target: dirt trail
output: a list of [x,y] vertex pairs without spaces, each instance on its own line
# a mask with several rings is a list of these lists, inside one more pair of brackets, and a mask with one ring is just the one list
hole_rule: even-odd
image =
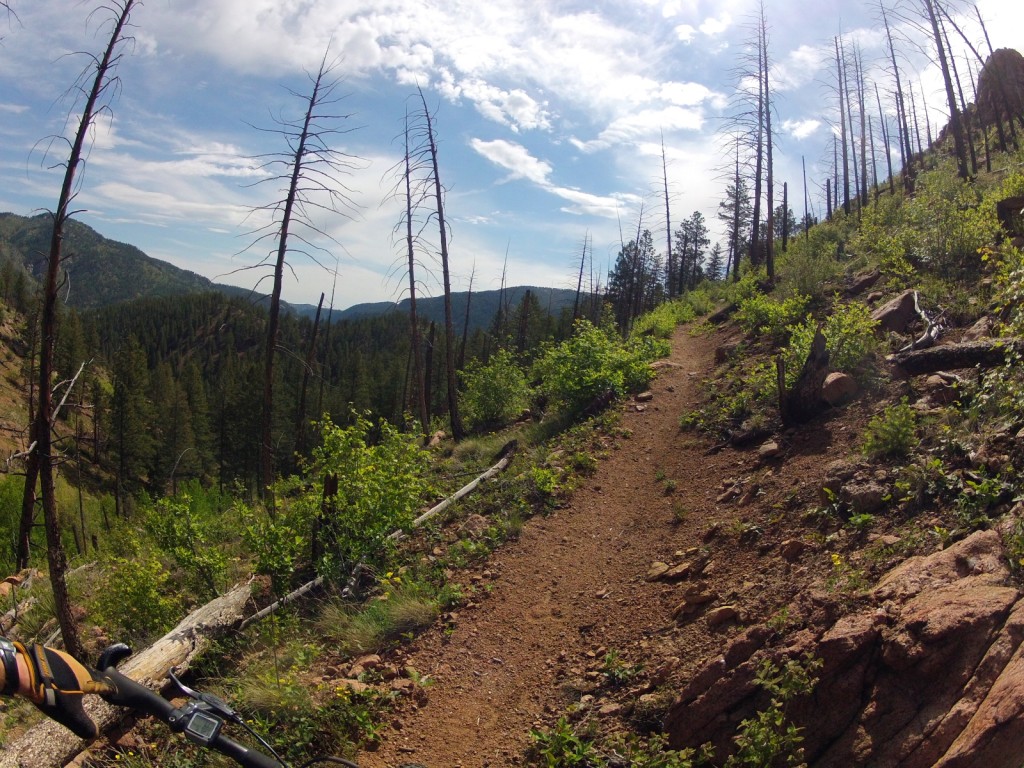
[[[707,443],[679,430],[678,417],[697,403],[699,383],[710,369],[717,337],[692,336],[681,329],[675,336],[671,358],[652,385],[653,400],[644,405],[624,404],[621,425],[633,435],[620,441],[564,509],[527,522],[519,539],[498,549],[487,564],[475,604],[462,610],[447,633],[437,626],[416,640],[407,650],[402,662],[433,678],[425,704],[400,712],[377,751],[360,755],[360,765],[388,768],[404,763],[421,763],[429,768],[452,766],[475,768],[521,765],[530,727],[562,711],[573,699],[567,682],[610,649],[629,659],[677,653],[685,634],[671,618],[674,589],[663,583],[649,583],[644,577],[651,563],[700,542],[699,520],[678,524],[673,515],[673,504],[696,510],[707,504],[730,460],[706,456]],[[659,471],[679,484],[674,494],[667,495]],[[696,646],[707,645],[707,638],[691,637]],[[709,648],[690,647],[702,659]]]

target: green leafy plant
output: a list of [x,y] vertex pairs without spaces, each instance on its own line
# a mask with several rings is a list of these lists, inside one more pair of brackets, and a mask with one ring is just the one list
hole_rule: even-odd
[[658,355],[659,348],[651,337],[644,337],[625,344],[611,331],[596,327],[587,321],[578,321],[573,335],[569,340],[547,348],[534,366],[535,376],[541,380],[541,391],[549,397],[553,403],[571,413],[576,413],[591,405],[600,397],[605,395],[618,396],[638,390],[649,382],[653,375],[648,362]]
[[97,591],[94,598],[97,616],[112,635],[127,642],[141,643],[171,628],[180,615],[181,606],[171,587],[171,576],[154,553],[141,548],[131,557],[112,556],[104,561],[104,569],[107,575],[103,588]]
[[[873,355],[877,348],[875,333],[876,322],[871,317],[870,308],[859,302],[838,303],[822,325],[822,330],[829,353],[829,365],[832,370],[858,375],[863,373],[862,366]],[[818,323],[810,317],[793,328],[785,355],[788,385],[794,383],[809,353]]]
[[602,762],[590,739],[579,736],[565,717],[561,717],[552,729],[544,730],[530,730],[531,747],[529,756],[531,765],[539,765],[548,768],[571,768],[576,766],[583,768],[600,766]]
[[512,353],[502,348],[485,365],[475,361],[471,362],[462,374],[464,389],[462,400],[463,413],[469,424],[475,428],[494,428],[504,426],[518,417],[528,407],[530,400],[530,390],[524,373],[517,363]]
[[870,420],[865,431],[863,450],[864,454],[872,458],[901,457],[908,455],[916,443],[917,416],[904,397],[900,403],[889,406]]
[[808,656],[801,659],[790,659],[779,665],[766,658],[759,665],[755,682],[770,694],[771,702],[768,707],[742,722],[734,739],[738,750],[725,762],[725,768],[748,766],[752,768],[764,768],[768,766],[796,766],[802,764],[803,757],[801,728],[788,721],[786,710],[788,703],[797,697],[810,694],[818,680],[815,674],[823,664],[822,660]]
[[868,513],[859,513],[850,516],[849,520],[847,521],[851,527],[860,532],[864,532],[871,528],[875,520],[875,515]]
[[217,595],[227,569],[227,555],[216,543],[221,533],[210,519],[204,519],[198,514],[190,496],[184,494],[177,497],[160,499],[146,515],[145,524],[161,551],[170,556],[185,573],[190,585],[208,600]]
[[777,299],[758,292],[741,301],[735,315],[736,322],[748,333],[767,336],[777,343],[785,341],[789,334],[789,329],[806,311],[809,299],[805,296],[797,295],[782,299]]
[[610,650],[603,659],[600,671],[609,685],[615,687],[619,687],[628,684],[639,673],[640,668],[629,664],[624,661],[618,651]]

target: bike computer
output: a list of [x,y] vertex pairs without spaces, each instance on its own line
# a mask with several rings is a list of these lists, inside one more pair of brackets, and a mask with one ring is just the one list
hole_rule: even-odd
[[199,709],[195,709],[189,715],[184,727],[184,733],[189,740],[204,746],[208,746],[217,738],[223,725],[222,720]]

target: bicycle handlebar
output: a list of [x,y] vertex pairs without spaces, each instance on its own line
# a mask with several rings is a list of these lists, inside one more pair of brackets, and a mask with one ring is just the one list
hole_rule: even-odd
[[[127,707],[142,713],[150,715],[163,722],[174,732],[184,732],[187,724],[182,709],[177,708],[152,690],[125,676],[112,667],[100,671],[101,678],[113,687],[113,691],[102,695],[105,700],[113,704]],[[282,768],[283,764],[277,760],[252,749],[218,732],[215,737],[205,745],[220,752],[238,763],[245,768]]]

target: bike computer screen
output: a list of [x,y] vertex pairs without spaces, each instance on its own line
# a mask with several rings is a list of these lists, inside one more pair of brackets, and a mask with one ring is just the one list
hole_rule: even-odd
[[204,745],[208,745],[214,741],[219,733],[223,724],[221,720],[201,711],[194,711],[185,726],[185,735],[195,742]]

